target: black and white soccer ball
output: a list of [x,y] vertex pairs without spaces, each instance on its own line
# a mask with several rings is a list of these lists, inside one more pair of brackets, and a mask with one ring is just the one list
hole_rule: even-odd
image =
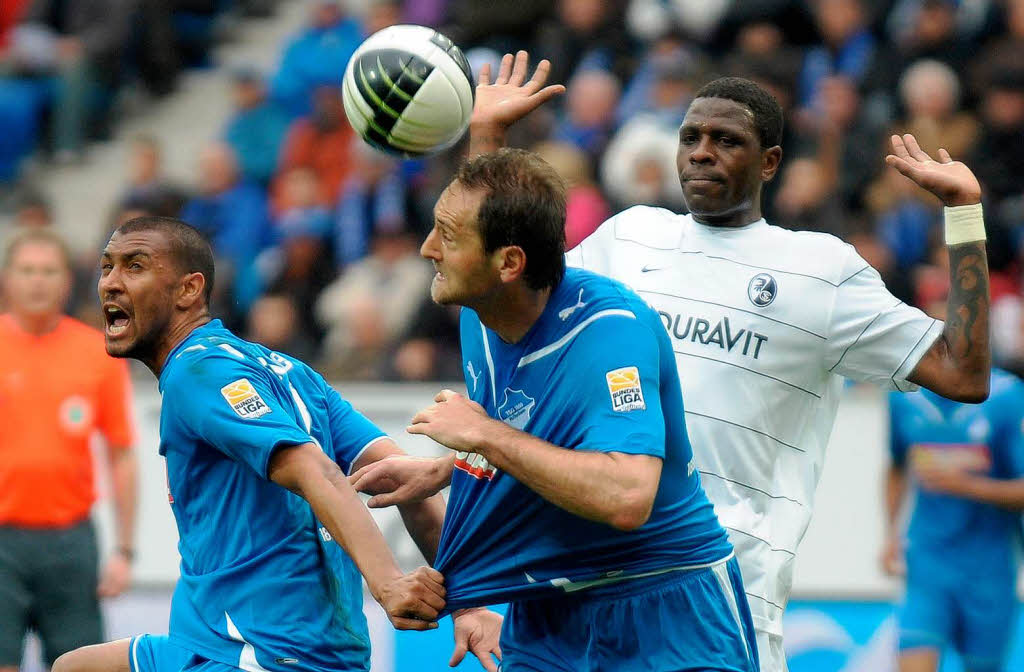
[[417,25],[396,25],[378,31],[364,41],[355,52],[348,65],[343,79],[343,97],[346,114],[355,131],[369,144],[386,152],[406,157],[422,156],[438,152],[455,144],[467,129],[472,111],[475,91],[469,64],[462,52],[450,39],[430,28]]

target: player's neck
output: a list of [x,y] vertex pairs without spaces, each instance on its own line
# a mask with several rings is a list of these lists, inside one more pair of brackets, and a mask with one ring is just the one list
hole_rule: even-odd
[[63,316],[61,313],[51,313],[37,314],[23,313],[12,310],[10,314],[19,328],[28,334],[35,336],[41,336],[49,333],[56,329],[60,322]]
[[512,344],[521,340],[540,317],[546,306],[552,290],[548,288],[539,291],[530,289],[522,283],[495,297],[485,306],[476,307],[476,311],[482,323],[497,334],[504,342]]
[[723,228],[741,228],[758,221],[762,218],[759,198],[751,201],[745,201],[727,210],[713,213],[705,212],[690,212],[695,221],[705,226]]
[[212,318],[208,311],[198,314],[189,316],[174,324],[170,325],[165,335],[154,351],[152,357],[139,359],[159,378],[169,356],[172,351],[196,329],[210,322]]

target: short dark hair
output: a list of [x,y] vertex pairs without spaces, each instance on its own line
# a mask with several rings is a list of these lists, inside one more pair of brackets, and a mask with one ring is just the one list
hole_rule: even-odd
[[480,206],[477,220],[485,251],[490,253],[504,246],[519,246],[526,254],[525,280],[530,289],[538,290],[557,286],[564,276],[566,200],[564,183],[554,169],[537,154],[521,149],[503,148],[494,153],[484,154],[462,163],[454,179],[467,189],[481,189],[488,192]]
[[784,121],[782,109],[777,100],[766,90],[751,80],[738,77],[723,77],[707,83],[696,92],[693,98],[719,98],[731,100],[746,106],[753,112],[755,125],[759,135],[762,148],[766,148],[781,145]]
[[155,231],[163,235],[168,242],[172,259],[181,273],[201,273],[205,278],[204,296],[205,302],[209,305],[214,285],[215,271],[214,255],[210,243],[199,231],[181,220],[169,217],[147,215],[131,219],[120,226],[114,233],[124,235],[132,233]]

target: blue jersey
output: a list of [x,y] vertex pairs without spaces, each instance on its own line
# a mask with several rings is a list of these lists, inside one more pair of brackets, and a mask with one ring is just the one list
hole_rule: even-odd
[[685,429],[682,398],[671,342],[656,312],[622,284],[587,271],[568,269],[565,279],[553,291],[541,316],[519,343],[508,344],[482,324],[474,311],[464,308],[461,314],[461,343],[468,393],[493,417],[565,449],[652,455],[663,459],[662,476],[650,518],[640,529],[627,532],[581,518],[558,507],[474,454],[458,453],[436,565],[446,578],[447,610],[531,598],[588,586],[590,582],[672,568],[714,563],[733,551],[701,487]]
[[173,641],[205,658],[248,670],[368,670],[370,641],[362,610],[362,582],[355,565],[317,520],[306,500],[267,480],[268,459],[278,447],[315,442],[347,472],[362,451],[384,434],[355,410],[316,373],[299,361],[239,339],[215,320],[193,332],[170,353],[159,381],[162,396],[160,453],[166,457],[169,497],[180,537],[181,573],[173,598],[169,633]]
[[[990,398],[978,405],[953,402],[927,390],[909,394],[892,394],[890,398],[892,459],[895,465],[905,467],[912,480],[914,465],[938,462],[952,464],[984,476],[1000,479],[1016,479],[1024,475],[1024,384],[1005,372],[993,371]],[[1016,576],[1016,550],[1021,515],[992,505],[914,487],[914,503],[907,532],[907,575],[959,582],[965,574],[1012,586]]]

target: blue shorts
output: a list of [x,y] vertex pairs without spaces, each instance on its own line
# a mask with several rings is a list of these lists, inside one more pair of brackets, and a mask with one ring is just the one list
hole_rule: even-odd
[[1014,587],[971,582],[948,585],[920,580],[908,580],[905,599],[898,611],[900,651],[924,648],[941,650],[950,645],[962,656],[966,667],[974,672],[1000,671],[1008,651],[1015,622],[1016,603]]
[[634,579],[556,597],[517,602],[510,605],[503,626],[500,643],[503,653],[501,672],[580,672],[703,671],[758,672],[755,635],[737,561],[733,558],[707,568],[677,571],[652,577]]
[[131,672],[178,672],[191,664],[195,657],[193,653],[171,642],[166,635],[161,636],[145,634],[131,638],[129,646],[129,664]]

